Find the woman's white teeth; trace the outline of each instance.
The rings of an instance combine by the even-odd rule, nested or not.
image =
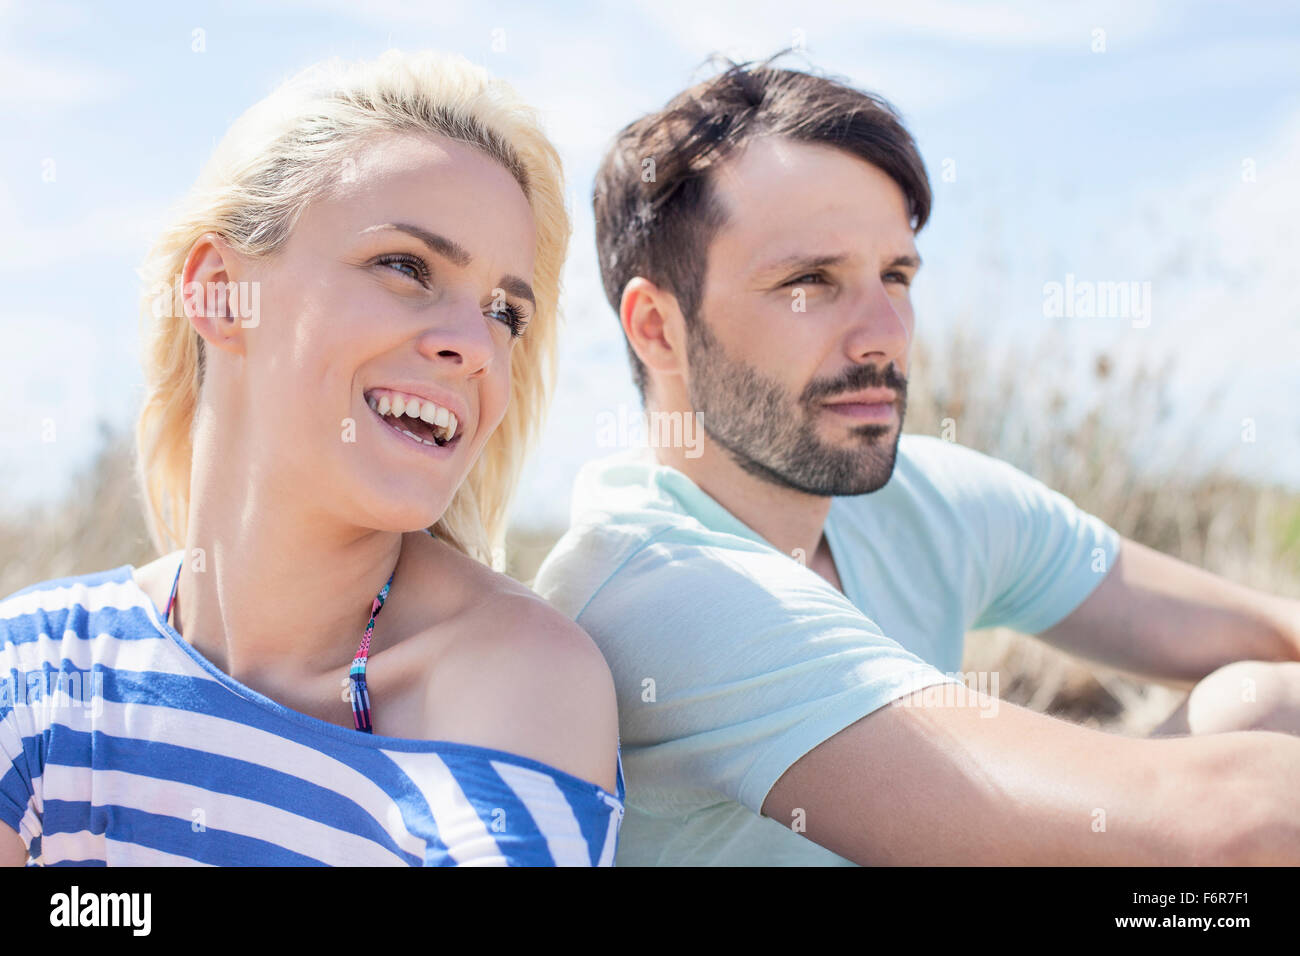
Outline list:
[[[447,442],[454,438],[458,423],[456,416],[447,409],[435,403],[412,397],[382,395],[378,400],[371,396],[367,401],[370,407],[382,416],[406,417],[419,418],[433,427],[442,441]],[[424,441],[405,429],[398,429],[420,441]]]

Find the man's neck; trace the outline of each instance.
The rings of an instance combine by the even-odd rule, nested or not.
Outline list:
[[[838,588],[840,584],[824,536],[824,527],[832,498],[812,495],[772,483],[741,468],[727,451],[702,433],[702,440],[690,457],[682,447],[659,447],[655,449],[657,461],[681,472],[738,519],[778,550],[813,568]]]

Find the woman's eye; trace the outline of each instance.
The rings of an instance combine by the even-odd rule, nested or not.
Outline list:
[[[524,313],[514,305],[508,305],[504,308],[488,313],[510,327],[511,337],[518,337],[522,335],[527,324],[524,320]]]
[[[394,270],[424,284],[429,274],[426,264],[419,257],[403,254],[401,255],[389,255],[381,257],[376,261],[380,264],[389,266]],[[403,271],[402,267],[410,268],[410,272]]]

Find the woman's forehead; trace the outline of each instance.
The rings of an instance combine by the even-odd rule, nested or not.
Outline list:
[[[534,251],[534,221],[531,206],[509,171],[479,149],[444,138],[406,135],[372,141],[340,163],[338,183],[305,210],[297,233],[329,243],[361,241],[387,223],[411,223],[428,234],[443,236],[469,253],[471,258],[510,259],[513,270],[530,270]]]

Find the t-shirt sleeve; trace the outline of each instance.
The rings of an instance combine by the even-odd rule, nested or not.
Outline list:
[[[892,640],[816,573],[768,547],[731,548],[660,538],[631,555],[582,608],[577,620],[600,645],[616,679],[624,753],[629,756],[629,783],[638,793],[638,810],[681,814],[729,798],[758,813],[771,787],[794,762],[833,735],[886,704],[917,689],[953,680]]]
[[[1054,626],[1075,609],[1098,586],[1113,565],[1120,543],[1119,534],[1097,517],[1082,510],[1068,498],[1005,462],[972,453],[965,479],[978,486],[966,501],[987,571],[982,607],[973,626],[979,628],[1001,626],[1036,635]]]

